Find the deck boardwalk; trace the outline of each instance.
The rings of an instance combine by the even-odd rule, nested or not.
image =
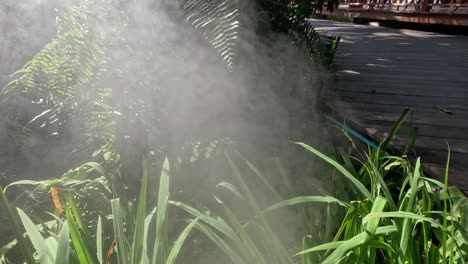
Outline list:
[[[339,117],[348,120],[352,125],[372,138],[379,141],[387,134],[404,108],[409,107],[413,113],[403,126],[393,146],[397,149],[402,148],[411,127],[417,127],[419,131],[414,150],[421,158],[426,173],[439,180],[443,179],[447,155],[447,142],[451,147],[450,184],[457,186],[466,193],[468,189],[468,37],[447,35],[400,29],[393,29],[322,20],[311,20],[317,31],[343,37],[336,56],[336,76],[333,88],[324,92],[322,102]]]

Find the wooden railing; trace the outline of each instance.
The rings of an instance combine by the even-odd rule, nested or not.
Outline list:
[[[425,13],[434,12],[455,13],[453,12],[460,11],[466,14],[468,10],[468,0],[348,0],[349,9],[358,9],[394,11],[400,12],[404,11]]]

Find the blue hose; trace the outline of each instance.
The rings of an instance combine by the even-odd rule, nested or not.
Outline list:
[[[380,148],[376,144],[365,137],[345,124],[339,121],[335,118],[327,115],[326,118],[332,123],[344,130],[344,132],[348,133],[354,136],[369,146],[375,149],[376,149]],[[439,187],[432,183],[428,183],[432,186],[433,191],[438,192],[440,191],[440,187]],[[457,202],[455,198],[451,198],[452,203],[453,203]]]
[[[327,119],[339,127],[344,130],[344,132],[348,133],[354,136],[369,146],[375,149],[378,149],[378,145],[376,145],[376,144],[365,137],[348,126],[343,123],[339,121],[335,118],[330,116],[326,116]]]

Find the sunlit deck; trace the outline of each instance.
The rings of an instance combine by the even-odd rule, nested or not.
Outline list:
[[[321,20],[311,20],[317,31],[343,37],[336,56],[336,79],[332,89],[325,92],[322,98],[328,109],[363,133],[378,141],[386,135],[404,108],[409,107],[413,113],[403,126],[393,147],[401,150],[411,127],[417,127],[419,131],[415,146],[416,153],[423,159],[425,171],[433,177],[441,180],[444,174],[447,157],[447,142],[451,147],[450,183],[457,186],[466,192],[468,188],[468,37],[447,35],[400,29],[393,29]]]

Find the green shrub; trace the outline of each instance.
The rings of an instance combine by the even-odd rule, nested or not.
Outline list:
[[[391,155],[386,151],[392,139],[410,111],[405,111],[387,138],[375,149],[369,149],[359,161],[360,166],[356,166],[349,155],[341,149],[337,150],[337,159],[331,157],[304,143],[296,143],[301,147],[326,162],[333,170],[334,184],[341,186],[332,190],[339,197],[344,185],[349,187],[353,200],[339,199],[330,195],[296,196],[290,187],[286,193],[278,190],[261,171],[235,151],[224,152],[233,183],[223,182],[217,185],[227,190],[243,204],[241,212],[219,197],[213,196],[219,206],[212,210],[195,201],[197,208],[185,202],[171,200],[169,189],[169,163],[167,159],[163,162],[156,201],[148,200],[148,170],[145,160],[143,164],[140,191],[136,199],[127,196],[120,186],[118,174],[118,156],[106,155],[109,160],[104,164],[89,163],[67,173],[62,178],[46,181],[21,181],[10,185],[41,185],[59,189],[62,194],[58,199],[64,201],[63,212],[57,204],[55,214],[50,213],[51,220],[44,222],[36,214],[26,213],[22,209],[13,210],[5,195],[9,187],[1,190],[2,204],[6,209],[17,239],[0,250],[1,261],[8,263],[8,253],[15,244],[27,263],[103,263],[109,261],[121,263],[173,263],[181,253],[182,246],[190,234],[212,243],[225,258],[236,264],[251,263],[419,263],[464,263],[468,262],[467,199],[456,187],[448,187],[448,173],[444,183],[429,178],[424,175],[419,158],[413,165],[406,155],[398,156]],[[292,217],[300,216],[306,231],[294,241],[284,239],[273,218],[282,210],[293,213]],[[109,197],[102,200],[112,209],[108,215],[105,209],[93,213],[88,211],[93,201],[83,197],[82,192],[91,192],[93,186],[108,186]],[[249,185],[251,181],[242,173],[248,173],[260,181],[272,198],[268,207],[259,199],[258,190]],[[311,218],[309,213],[322,209],[320,217]],[[168,207],[179,212],[175,214],[169,214]],[[289,232],[294,232],[295,226],[287,226]],[[283,184],[287,186],[288,177],[284,176]],[[93,172],[96,179],[87,179]],[[410,139],[409,148],[415,140]],[[400,177],[398,182],[393,177]]]

